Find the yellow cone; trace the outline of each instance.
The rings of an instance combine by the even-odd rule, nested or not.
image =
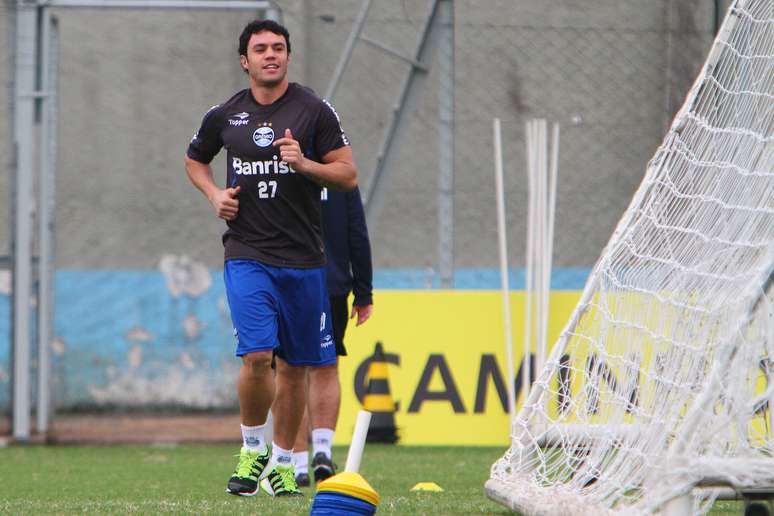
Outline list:
[[[415,485],[410,491],[421,491],[440,492],[444,491],[439,485],[433,482],[420,482]]]
[[[335,475],[318,484],[317,489],[318,492],[332,492],[344,494],[363,500],[375,506],[379,504],[380,496],[368,483],[362,476],[356,473],[346,471]]]

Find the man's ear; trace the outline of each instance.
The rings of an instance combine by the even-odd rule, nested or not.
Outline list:
[[[240,63],[244,71],[247,71],[248,67],[248,61],[246,56],[244,55],[240,55]]]

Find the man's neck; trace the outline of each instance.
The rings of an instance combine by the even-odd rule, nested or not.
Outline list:
[[[287,79],[286,79],[276,85],[268,87],[266,86],[261,86],[251,81],[250,89],[255,100],[262,105],[270,105],[280,98],[288,90],[289,83]]]

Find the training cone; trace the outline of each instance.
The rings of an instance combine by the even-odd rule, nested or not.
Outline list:
[[[310,516],[337,516],[358,515],[369,516],[375,514],[379,501],[379,495],[358,472],[362,456],[371,414],[365,411],[360,411],[357,420],[344,472],[335,475],[318,484],[316,494],[311,509]]]
[[[420,482],[410,489],[410,491],[421,491],[438,492],[442,492],[444,491],[439,485],[434,482]]]
[[[377,341],[368,369],[368,386],[363,401],[363,409],[372,413],[370,425],[366,438],[367,442],[396,443],[399,439],[395,422],[395,405],[390,392],[388,373],[388,365],[382,344]]]
[[[379,495],[359,473],[345,471],[333,476],[318,484],[310,516],[354,515],[371,515],[375,513],[379,500]]]

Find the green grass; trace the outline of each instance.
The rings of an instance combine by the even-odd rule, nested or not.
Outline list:
[[[226,482],[236,462],[237,447],[221,445],[165,447],[129,446],[98,447],[38,446],[0,448],[0,514],[125,514],[129,513],[150,514],[308,514],[311,504],[311,495],[302,500],[272,499],[262,494],[252,497],[238,497],[225,494]],[[509,514],[505,508],[488,500],[483,493],[483,484],[488,477],[489,467],[502,452],[500,448],[399,447],[384,445],[367,445],[360,473],[382,496],[377,514]],[[421,481],[434,481],[445,489],[442,493],[410,493],[410,487]],[[344,463],[346,449],[336,449],[334,453],[339,463]]]
[[[301,500],[272,499],[262,494],[250,498],[227,495],[223,490],[235,464],[236,445],[199,445],[172,447],[133,446],[94,447],[34,446],[0,448],[0,513],[5,514],[256,514],[267,515],[308,514],[311,504],[311,495]],[[503,453],[501,448],[469,447],[406,447],[383,445],[367,445],[361,473],[382,496],[377,514],[425,515],[482,514],[511,514],[505,508],[487,499],[483,493],[483,485],[489,474],[489,466]],[[741,514],[742,506],[740,502],[718,502],[712,512],[712,516]],[[423,481],[434,481],[445,489],[442,493],[410,493],[411,486]],[[335,456],[343,464],[346,449],[335,449]]]

